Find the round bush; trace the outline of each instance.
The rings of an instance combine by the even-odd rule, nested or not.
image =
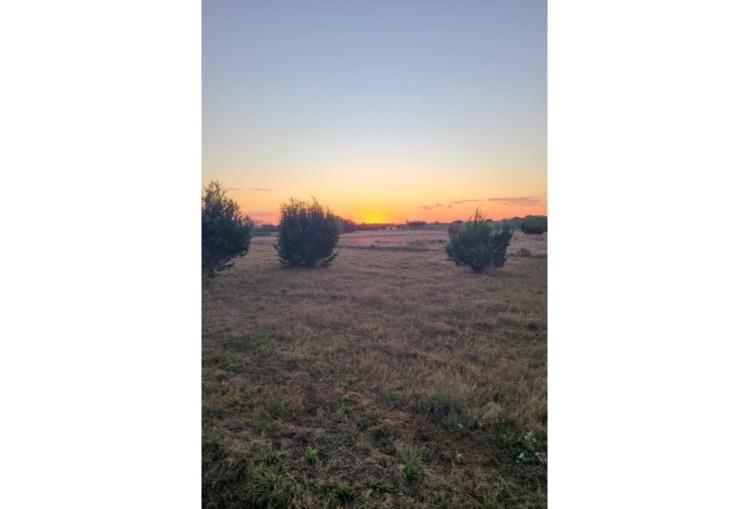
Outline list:
[[[512,229],[508,227],[497,229],[493,224],[486,222],[480,212],[476,211],[472,218],[461,224],[452,224],[448,230],[449,242],[445,247],[448,257],[458,265],[468,265],[474,272],[479,273],[486,271],[490,266],[500,267],[504,265],[506,258],[506,252],[512,237]]]
[[[327,266],[338,254],[333,252],[339,237],[339,225],[338,218],[326,207],[321,206],[314,198],[311,204],[291,198],[288,204],[282,205],[278,241],[274,246],[278,253],[279,259],[284,267],[308,267]]]
[[[219,183],[214,181],[205,188],[202,200],[202,272],[204,276],[214,277],[218,271],[224,270],[232,266],[234,258],[246,255],[248,251],[252,235],[253,223],[250,218],[240,213],[238,204],[226,196],[226,191],[222,189]]]

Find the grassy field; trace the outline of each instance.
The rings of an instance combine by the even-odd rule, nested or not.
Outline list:
[[[328,269],[280,269],[270,237],[254,239],[248,255],[203,287],[203,475],[204,507],[285,507],[519,508],[546,507],[546,237],[515,234],[506,267],[481,276],[445,260],[445,232],[366,232],[342,235],[337,258]]]

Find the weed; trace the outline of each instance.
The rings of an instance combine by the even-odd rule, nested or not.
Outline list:
[[[305,454],[306,460],[307,458],[308,463],[313,465],[318,463],[319,460],[317,448],[311,446],[307,448]]]
[[[505,445],[509,447],[513,454],[516,463],[530,465],[538,465],[546,463],[545,444],[532,432],[518,432],[507,428],[502,434],[502,439]]]
[[[372,492],[376,494],[393,493],[394,489],[386,484],[381,480],[377,480],[372,482],[369,487],[372,491]]]
[[[335,496],[339,502],[346,504],[354,499],[355,494],[354,490],[347,482],[343,481],[338,484],[335,489]]]
[[[403,476],[408,481],[414,481],[421,477],[422,473],[422,457],[421,450],[413,446],[405,446],[398,450],[398,457],[403,465]]]
[[[464,412],[464,404],[460,399],[446,392],[437,391],[429,394],[422,399],[422,404],[427,413],[434,419],[441,423],[449,429],[454,430],[462,430],[466,428],[466,418]]]

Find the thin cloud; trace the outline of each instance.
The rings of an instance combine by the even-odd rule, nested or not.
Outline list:
[[[538,205],[543,203],[540,199],[530,196],[522,196],[518,197],[497,197],[489,198],[488,201],[499,202],[508,205],[518,205],[529,206]]]
[[[426,210],[432,210],[435,208],[439,208],[443,207],[443,204],[441,203],[436,203],[433,205],[424,205],[420,206],[421,209]]]
[[[480,202],[485,200],[477,199],[463,199],[461,200],[451,200],[450,203],[453,204],[460,204],[472,202]]]
[[[241,188],[227,188],[227,191],[242,191],[242,190],[254,192],[269,192],[273,191],[272,189],[268,188],[245,188],[239,187]]]

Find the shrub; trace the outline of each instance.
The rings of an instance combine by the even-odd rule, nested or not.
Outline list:
[[[520,227],[523,233],[528,234],[541,234],[547,232],[547,218],[544,216],[527,216],[522,222]]]
[[[282,205],[278,241],[275,247],[282,265],[286,267],[307,267],[326,266],[338,255],[332,251],[337,243],[339,236],[339,224],[337,218],[328,208],[322,206],[315,200],[310,204],[292,198],[287,204]]]
[[[240,213],[238,204],[226,196],[226,192],[219,183],[214,181],[205,188],[202,200],[202,274],[214,278],[216,273],[232,266],[234,258],[246,255],[251,241],[253,224],[250,218]]]
[[[499,229],[484,220],[478,209],[472,218],[461,224],[452,224],[448,230],[450,242],[445,246],[448,257],[458,265],[468,265],[476,273],[484,272],[490,266],[500,267],[504,265],[506,258],[506,252],[512,237],[512,229],[506,226]]]

